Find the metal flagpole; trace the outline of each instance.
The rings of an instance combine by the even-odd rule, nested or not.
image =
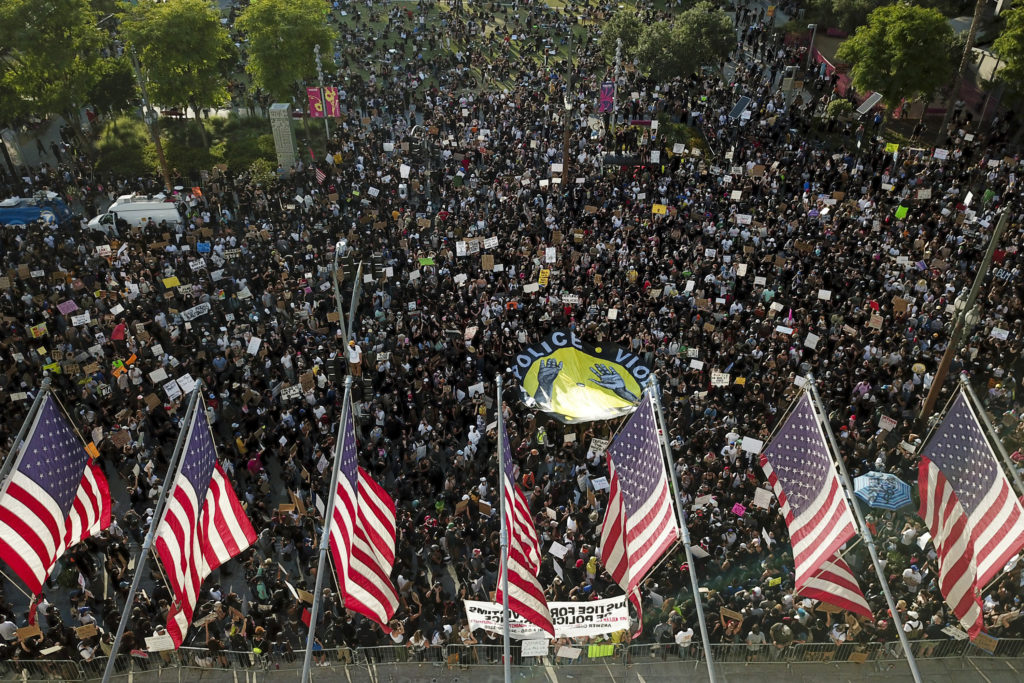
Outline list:
[[[330,529],[337,492],[338,478],[340,470],[340,455],[345,432],[345,426],[351,412],[351,389],[353,378],[348,374],[345,379],[345,390],[343,402],[342,416],[337,433],[330,485],[325,503],[324,524],[321,537],[318,566],[305,650],[302,673],[299,683],[304,683],[311,680],[311,672],[312,654],[315,637],[315,633],[321,597],[323,578],[330,540]]]
[[[337,313],[339,317],[339,325],[342,332],[343,339],[347,341],[348,337],[347,329],[340,288],[340,284],[338,280],[339,272],[339,266],[338,262],[345,245],[344,241],[338,241],[335,246],[334,259],[333,263],[334,267],[332,277]]]
[[[505,494],[504,449],[504,422],[502,406],[503,394],[503,378],[499,373],[496,378],[497,386],[497,409],[498,453],[499,511],[501,516],[500,537],[502,588],[503,642],[503,659],[504,679],[505,683],[511,683],[510,648],[510,614],[509,609],[507,561],[508,557],[509,531],[507,527]]]
[[[815,406],[819,428],[823,428],[843,482],[844,495],[856,518],[860,532],[868,549],[874,568],[887,602],[895,628],[907,659],[910,670],[916,683],[922,683],[922,679],[913,653],[880,562],[872,534],[861,511],[853,497],[854,487],[842,458],[829,420],[823,408],[813,375],[808,375],[808,384]]]
[[[991,439],[995,444],[997,449],[1017,488],[1017,495],[1024,495],[1024,484],[1013,462],[1009,456],[1005,448],[973,388],[965,377],[961,376],[960,381],[974,407],[976,415],[987,431]]]
[[[120,644],[131,614],[134,597],[139,587],[154,539],[155,532],[162,517],[168,491],[171,483],[177,479],[181,458],[192,417],[199,405],[203,385],[200,379],[193,390],[168,470],[173,475],[166,478],[155,507],[153,516],[136,563],[134,576],[103,675],[102,683],[108,683],[113,673]]]
[[[51,378],[47,377],[42,379],[40,390],[33,402],[5,460],[0,475],[0,483],[6,488],[6,481],[17,460],[17,453],[33,421],[35,416],[41,405],[43,400],[50,389]]]
[[[696,567],[691,548],[691,540],[686,520],[685,512],[679,502],[679,495],[680,491],[676,473],[670,455],[671,451],[667,437],[667,430],[662,409],[658,395],[659,391],[657,379],[652,376],[647,388],[656,412],[657,421],[660,429],[663,455],[670,473],[672,484],[672,503],[675,510],[679,527],[688,564],[690,577],[700,629],[710,683],[717,682],[709,635],[696,573]]]

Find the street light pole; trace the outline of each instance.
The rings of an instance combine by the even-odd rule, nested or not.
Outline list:
[[[947,375],[953,358],[958,352],[967,321],[991,264],[995,250],[1000,238],[1007,227],[1010,215],[1010,208],[1003,210],[992,235],[987,250],[979,267],[970,292],[962,305],[958,302],[955,324],[947,346],[934,376],[929,392],[921,409],[920,418],[924,419],[930,416]]]
[[[323,96],[323,84],[322,67],[320,53],[320,47],[318,43],[314,47],[315,60],[318,77],[318,85],[321,95],[321,103]],[[328,116],[325,108],[324,113],[324,119],[326,139],[325,142],[325,150],[329,147],[330,138]]]
[[[618,86],[621,69],[621,59],[622,39],[617,37],[616,43],[614,74],[614,79],[613,102],[611,116],[611,134],[614,139],[616,127],[616,121],[618,114],[618,109],[617,105],[618,97]]]
[[[165,184],[165,190],[169,196],[172,192],[172,185],[167,162],[162,145],[159,132],[159,119],[149,100],[145,79],[143,78],[135,49],[131,46],[129,50],[132,65],[140,90],[143,102],[143,117],[150,132],[161,169]]]
[[[945,131],[950,119],[953,105],[959,97],[960,88],[969,63],[972,58],[977,28],[986,0],[977,0],[975,8],[958,71],[953,83],[942,122],[937,132],[935,140],[935,146],[939,146],[942,142]]]
[[[571,95],[573,67],[574,33],[570,25],[570,33],[568,57],[568,63],[565,93],[563,99],[564,109],[563,156],[561,179],[562,187],[562,192],[568,191],[566,187],[569,167],[570,125],[573,106]]]
[[[813,55],[814,47],[814,43],[816,35],[816,30],[817,26],[815,22],[811,24],[808,24],[807,28],[811,30],[811,38],[808,50],[807,64],[806,68],[810,71]]]

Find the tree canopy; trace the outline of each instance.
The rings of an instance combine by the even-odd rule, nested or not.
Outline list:
[[[852,37],[841,44],[836,56],[839,61],[850,64],[853,85],[860,93],[879,92],[888,106],[897,106],[903,98],[928,98],[941,87],[949,84],[956,68],[953,46],[953,31],[946,19],[938,10],[911,5],[895,4],[876,9],[869,15],[867,24],[858,28]]]
[[[680,76],[689,76],[704,66],[716,65],[728,55],[735,45],[735,34],[731,21],[725,13],[708,2],[700,2],[693,7],[681,13],[672,21],[656,22],[645,27],[639,39],[638,56],[641,68],[654,79],[665,81]]]
[[[322,0],[253,0],[237,19],[236,26],[246,36],[248,57],[246,68],[254,83],[275,98],[289,101],[296,93],[296,84],[316,78],[314,46],[320,44],[325,69],[332,64],[333,45],[338,32],[326,21],[330,5]]]
[[[1004,30],[994,42],[993,47],[997,54],[1005,63],[998,72],[997,78],[1005,83],[1009,89],[1019,94],[1024,92],[1024,8],[1016,8],[1003,12],[1002,16],[1006,22]]]
[[[0,120],[12,121],[29,113],[63,115],[76,127],[79,119],[79,108],[87,103],[89,94],[100,73],[101,51],[107,39],[102,30],[96,26],[99,16],[88,0],[4,0],[0,5]]]
[[[226,28],[221,25],[218,11],[209,0],[177,0],[167,3],[139,3],[130,7],[122,22],[122,33],[129,44],[135,48],[149,81],[150,97],[154,102],[164,105],[186,105],[196,110],[221,104],[227,99],[225,64],[232,55],[232,45]]]
[[[614,62],[617,40],[621,38],[622,42],[621,58],[625,64],[632,60],[636,53],[643,26],[635,10],[628,8],[624,8],[617,11],[602,27],[599,45],[606,59],[610,62]]]

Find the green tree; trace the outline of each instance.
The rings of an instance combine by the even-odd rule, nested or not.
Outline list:
[[[898,4],[878,8],[869,15],[867,24],[858,28],[853,36],[841,44],[836,56],[839,61],[850,64],[853,85],[860,92],[878,91],[889,106],[897,106],[902,98],[928,98],[941,87],[949,83],[956,70],[955,57],[953,53],[953,32],[945,17],[937,9]]]
[[[330,5],[323,0],[253,0],[237,19],[236,26],[248,39],[246,70],[256,85],[266,91],[277,100],[289,101],[295,96],[298,84],[312,81],[317,77],[313,46],[320,45],[325,69],[331,66],[332,47],[338,34],[327,20]]]
[[[1024,93],[1024,8],[1015,8],[1009,11],[1003,12],[1002,16],[1006,21],[1004,29],[994,42],[993,47],[998,56],[1006,62],[998,72],[997,78],[1005,83],[1009,89],[1017,93]]]
[[[601,35],[599,39],[599,46],[608,62],[613,63],[616,51],[617,40],[621,38],[622,42],[621,57],[624,63],[630,62],[636,54],[643,26],[635,10],[630,8],[625,8],[618,11],[603,25]]]
[[[138,106],[140,101],[136,82],[129,59],[125,56],[102,60],[97,67],[97,79],[89,93],[89,100],[99,112],[106,114],[117,114]]]
[[[96,25],[99,16],[87,0],[3,0],[0,4],[0,120],[10,122],[29,113],[43,115],[58,114],[63,116],[79,135],[80,108],[88,102],[88,95],[97,79],[106,37]]]
[[[233,52],[227,29],[221,25],[218,11],[209,0],[175,0],[167,3],[140,3],[129,7],[122,24],[122,33],[129,44],[136,50],[149,82],[149,97],[158,104],[190,107],[199,119],[200,109],[222,105],[228,98],[224,63]]]
[[[656,22],[645,27],[640,37],[638,48],[638,57],[642,70],[656,80],[665,81],[680,76],[689,76],[705,66],[716,65],[727,56],[735,44],[735,34],[730,20],[726,14],[708,2],[699,2],[693,7],[681,13],[671,22]]]

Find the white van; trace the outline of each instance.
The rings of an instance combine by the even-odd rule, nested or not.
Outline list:
[[[162,193],[154,196],[140,195],[127,195],[121,196],[108,208],[106,213],[101,214],[91,219],[88,224],[90,229],[112,235],[115,223],[118,219],[126,221],[131,226],[144,226],[151,218],[158,226],[163,220],[170,226],[181,223],[182,219],[174,200],[165,198]]]

